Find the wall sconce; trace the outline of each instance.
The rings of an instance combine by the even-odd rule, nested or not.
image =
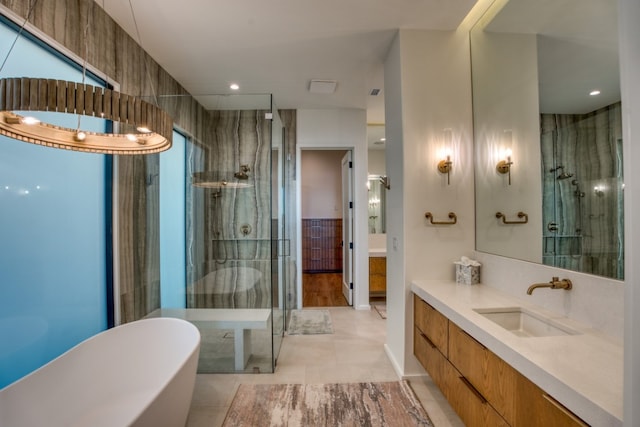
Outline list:
[[[511,185],[511,167],[513,164],[511,156],[512,155],[512,151],[510,147],[512,146],[512,130],[504,130],[503,135],[502,146],[505,147],[501,152],[499,156],[500,159],[496,166],[497,172],[501,174],[508,174],[508,185]]]
[[[511,185],[511,176],[510,169],[511,171],[511,166],[513,163],[511,157],[511,150],[509,149],[505,151],[505,153],[506,159],[504,159],[500,160],[497,164],[496,169],[500,174],[508,174],[508,185]]]
[[[443,174],[447,174],[447,185],[450,185],[450,173],[452,169],[452,164],[450,151],[451,149],[451,145],[452,133],[451,129],[444,129],[444,151],[442,155],[446,155],[446,159],[440,160],[437,166],[438,171]]]

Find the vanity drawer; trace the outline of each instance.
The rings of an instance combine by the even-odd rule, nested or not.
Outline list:
[[[426,370],[433,381],[443,392],[446,388],[445,377],[445,366],[448,362],[446,359],[420,329],[414,326],[414,354],[418,360]]]
[[[433,381],[437,385],[466,426],[484,427],[489,426],[496,427],[509,426],[506,422],[491,406],[487,401],[458,371],[442,354],[423,332],[415,326],[414,331],[414,353]]]
[[[419,297],[414,294],[414,320],[415,324],[438,349],[445,357],[448,357],[448,319]]]
[[[521,427],[544,427],[548,426],[561,427],[589,427],[586,423],[568,409],[522,375],[518,375],[517,381],[516,408],[516,418],[514,426]]]
[[[491,405],[506,421],[513,425],[515,421],[515,401],[516,383],[518,372],[457,326],[453,322],[449,322],[449,360],[481,395],[488,400]]]
[[[456,369],[452,364],[447,361],[444,367],[445,382],[446,386],[441,390],[453,408],[467,427],[509,427],[509,425],[489,403]]]

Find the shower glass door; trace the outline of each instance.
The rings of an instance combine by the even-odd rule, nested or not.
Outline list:
[[[270,95],[233,95],[207,99],[209,105],[217,105],[203,120],[203,136],[189,140],[187,151],[186,230],[186,309],[205,310],[197,313],[199,318],[204,317],[198,324],[202,338],[198,372],[237,372],[258,373],[273,372],[284,332],[287,304],[288,258],[287,229],[286,184],[290,175],[285,168],[286,162],[282,122]],[[223,316],[225,322],[212,322],[205,320],[209,316]]]

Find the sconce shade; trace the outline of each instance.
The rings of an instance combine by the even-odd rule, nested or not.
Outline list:
[[[95,153],[125,155],[157,153],[169,149],[172,144],[173,121],[168,114],[159,108],[138,98],[111,90],[80,83],[58,80],[22,77],[0,79],[0,134],[8,137],[35,144],[56,148]],[[124,134],[92,132],[66,128],[41,122],[30,124],[25,123],[25,119],[13,111],[31,111],[54,112],[97,117],[140,129],[135,133]]]

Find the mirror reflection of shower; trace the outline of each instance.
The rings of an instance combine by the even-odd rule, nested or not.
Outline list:
[[[368,178],[367,188],[368,187],[368,214],[369,219],[368,224],[369,234],[382,234],[386,233],[386,220],[385,216],[386,210],[386,195],[384,189],[385,188],[381,176],[375,175],[370,175]]]
[[[215,240],[218,244],[214,246],[212,257],[216,265],[225,264],[227,260],[227,252],[225,243],[222,237],[222,232],[223,220],[221,199],[222,197],[222,189],[218,188],[213,190],[210,195],[211,197],[211,214],[212,234]],[[220,256],[221,251],[223,255]]]
[[[565,232],[557,236],[565,239],[563,253],[573,258],[579,257],[583,254],[582,245],[582,199],[586,194],[581,190],[578,178],[571,179],[571,187],[559,187],[558,192],[560,196],[559,205],[559,209],[564,209],[564,212],[559,213],[559,218],[562,218],[565,225]],[[558,165],[548,171],[554,174],[557,186],[566,185],[562,182],[574,177],[574,173],[567,171],[563,165]],[[564,193],[569,196],[573,195],[576,199],[572,202],[570,197],[563,198]],[[572,236],[571,232],[571,228],[574,232]]]
[[[584,114],[541,114],[541,140],[543,203],[543,264],[620,279],[624,277],[624,220],[622,211],[623,199],[621,128],[621,105],[619,102]]]

